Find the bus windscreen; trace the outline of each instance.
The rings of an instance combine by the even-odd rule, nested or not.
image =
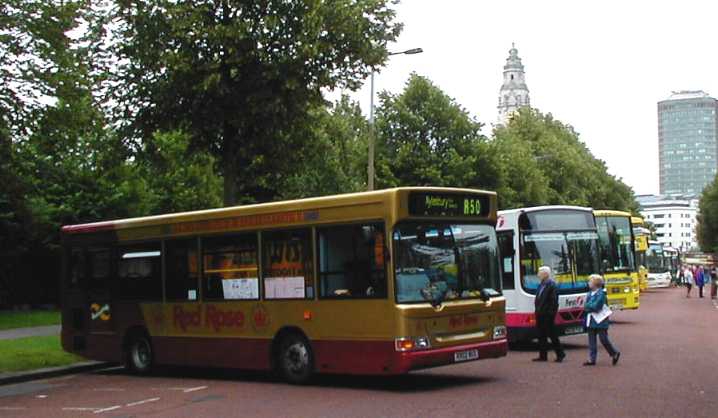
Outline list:
[[[561,231],[580,230],[595,229],[595,223],[591,211],[581,211],[566,209],[554,209],[552,210],[543,210],[525,213],[521,216],[520,225],[522,230],[545,231]]]

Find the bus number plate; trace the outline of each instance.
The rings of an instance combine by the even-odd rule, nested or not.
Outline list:
[[[583,333],[583,326],[578,326],[576,327],[570,327],[566,328],[565,333],[566,334],[568,335],[577,334]]]
[[[460,362],[472,360],[475,360],[479,358],[479,353],[477,349],[472,349],[474,350],[469,350],[457,352],[454,354],[454,358],[455,362]]]

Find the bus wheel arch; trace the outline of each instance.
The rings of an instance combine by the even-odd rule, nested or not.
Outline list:
[[[154,366],[155,358],[154,347],[150,335],[144,327],[140,326],[135,326],[128,329],[125,333],[123,340],[122,350],[124,358],[125,367],[132,372],[138,374],[149,374]]]
[[[284,327],[278,331],[272,341],[271,354],[270,360],[273,369],[285,380],[293,384],[303,384],[308,382],[314,373],[315,369],[315,363],[314,352],[311,342],[304,332],[299,327]]]

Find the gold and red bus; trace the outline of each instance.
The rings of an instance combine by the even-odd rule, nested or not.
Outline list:
[[[501,292],[501,277],[495,231],[496,193],[465,189],[435,188],[398,188],[385,190],[68,226],[62,228],[64,255],[62,342],[65,350],[95,360],[122,362],[134,372],[144,373],[161,364],[276,370],[289,382],[305,382],[313,373],[400,374],[410,370],[506,356],[505,300]]]

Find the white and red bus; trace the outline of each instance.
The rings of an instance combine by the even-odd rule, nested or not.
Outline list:
[[[588,288],[588,275],[599,272],[598,236],[592,209],[572,206],[544,206],[500,211],[497,222],[497,234],[502,260],[503,288],[507,309],[506,321],[509,341],[524,341],[536,338],[534,307],[535,294],[540,282],[537,275],[539,267],[546,265],[551,268],[559,290],[559,310],[555,319],[561,335],[579,334],[584,332],[582,321],[583,306]]]

